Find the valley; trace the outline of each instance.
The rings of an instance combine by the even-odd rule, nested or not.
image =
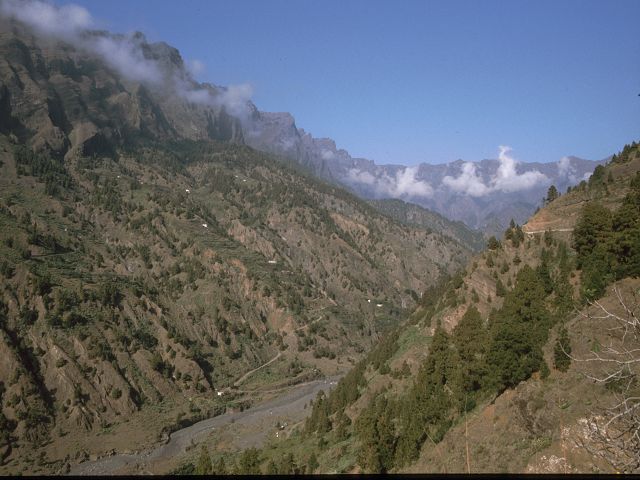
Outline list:
[[[496,159],[381,163],[350,155],[330,138],[317,138],[297,126],[293,114],[259,111],[248,84],[221,86],[195,80],[204,67],[174,47],[138,32],[122,34],[105,31],[83,6],[36,0],[0,0],[0,475],[253,475],[457,473],[638,473],[640,469],[640,145],[634,141],[613,155],[520,162],[508,147],[498,143]],[[481,114],[464,136],[441,109],[416,108],[420,126],[392,135],[395,110],[413,112],[413,99],[386,109],[389,138],[402,138],[408,148],[418,135],[424,147],[435,140],[474,147],[492,123]],[[245,43],[224,40],[207,48],[233,61]],[[373,108],[395,94],[366,96],[369,81],[361,81],[362,102]],[[475,101],[456,92],[448,102],[470,115]],[[373,145],[378,118],[355,122]],[[442,139],[419,121],[428,115],[446,127]],[[518,112],[503,130],[524,142]],[[343,110],[329,121],[346,129],[355,117]],[[290,91],[300,102],[304,81]],[[573,136],[593,146],[592,138]],[[437,87],[430,98],[440,101]]]
[[[440,234],[398,224],[349,195],[279,166],[277,162],[236,147],[223,147],[218,158],[196,160],[203,145],[190,145],[188,165],[181,165],[173,152],[154,150],[158,163],[174,161],[176,171],[170,174],[145,160],[92,161],[91,180],[79,169],[63,170],[73,188],[46,201],[45,185],[35,183],[28,214],[21,210],[20,187],[34,172],[35,164],[56,160],[17,153],[9,141],[3,158],[4,232],[13,238],[3,241],[6,301],[5,343],[10,360],[4,371],[5,399],[22,398],[12,411],[31,409],[58,426],[58,437],[81,438],[95,428],[112,429],[126,417],[166,401],[173,405],[164,421],[146,429],[151,438],[173,422],[198,419],[227,408],[247,407],[257,399],[233,390],[279,389],[347,369],[416,298],[426,279],[441,277],[470,254],[461,244],[450,250],[451,242]],[[12,373],[33,348],[46,352],[36,377]],[[184,395],[200,398],[187,409],[175,401]],[[268,180],[273,174],[290,181],[273,188]],[[50,433],[36,433],[25,423],[25,434],[45,439]],[[17,339],[32,331],[31,346]],[[242,163],[232,163],[223,157],[241,155]],[[417,259],[403,268],[408,252]],[[33,398],[16,392],[34,388]],[[12,442],[9,452],[18,453],[20,444]],[[394,239],[382,243],[375,237],[388,235]],[[20,312],[29,312],[27,323],[22,323]],[[332,255],[320,255],[324,244]],[[335,213],[329,215],[324,205],[331,205]]]

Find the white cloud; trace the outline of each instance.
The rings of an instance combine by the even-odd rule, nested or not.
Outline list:
[[[419,166],[407,167],[402,171],[398,171],[396,174],[395,191],[395,196],[402,196],[406,195],[411,196],[417,196],[430,197],[433,193],[433,189],[427,182],[415,179]]]
[[[507,146],[500,146],[499,160],[500,164],[493,182],[493,189],[505,192],[511,192],[529,189],[537,185],[549,181],[548,177],[542,173],[536,170],[528,171],[518,175],[516,168],[516,160],[507,154],[512,150]]]
[[[458,177],[446,176],[443,179],[442,184],[454,191],[475,197],[483,196],[496,191],[509,192],[513,192],[525,190],[532,188],[540,184],[549,182],[548,177],[542,173],[536,170],[529,171],[519,174],[517,171],[517,161],[509,155],[511,148],[506,146],[499,146],[500,153],[498,159],[500,163],[496,172],[491,178],[488,183],[484,182],[477,173],[475,164],[468,162],[463,164],[461,173]]]
[[[199,104],[212,106],[214,102],[212,94],[208,90],[204,89],[192,89],[185,85],[184,84],[184,88],[179,86],[178,91],[179,95],[184,98],[189,102]]]
[[[157,84],[162,82],[163,78],[162,74],[156,63],[144,57],[138,45],[133,42],[127,37],[120,37],[116,38],[100,36],[93,39],[87,39],[84,44],[87,49],[97,54],[111,67],[121,75],[131,80],[144,83]]]
[[[572,184],[577,184],[584,180],[588,180],[592,173],[591,171],[585,173],[581,178],[576,175],[576,169],[571,163],[571,159],[568,157],[562,157],[558,162],[558,175],[560,180],[565,180]]]
[[[462,165],[462,172],[458,177],[446,176],[443,178],[442,183],[453,191],[475,197],[483,196],[490,192],[490,188],[486,186],[476,172],[476,165],[471,162],[467,162]]]
[[[245,119],[249,112],[247,103],[252,95],[252,88],[249,84],[233,85],[221,89],[217,95],[207,89],[195,88],[192,83],[184,79],[181,72],[167,72],[157,61],[145,58],[139,38],[132,36],[102,34],[88,31],[94,23],[89,11],[79,5],[69,4],[59,7],[42,0],[0,0],[0,15],[17,20],[29,27],[36,33],[65,41],[78,48],[100,57],[105,63],[125,78],[134,81],[163,87],[172,91],[177,95],[192,103],[213,107],[224,107],[228,113],[241,119]],[[187,63],[187,67],[192,74],[200,73],[205,65],[197,59]]]
[[[187,67],[190,73],[195,77],[204,72],[206,68],[205,64],[201,61],[196,59],[193,59],[186,62]]]
[[[0,14],[7,17],[14,18],[31,27],[42,34],[63,38],[70,38],[91,27],[93,23],[90,13],[83,7],[72,4],[57,7],[49,3],[37,0],[28,1],[12,0],[4,0],[0,5]]]
[[[239,117],[244,117],[249,113],[248,110],[247,103],[252,96],[253,92],[252,86],[248,84],[241,84],[239,85],[230,85],[224,88],[223,93],[216,99],[220,106],[224,106],[230,114]]]
[[[422,180],[416,178],[419,166],[405,168],[396,172],[394,177],[384,174],[378,178],[369,172],[354,168],[349,170],[347,174],[348,180],[352,183],[359,183],[371,186],[380,194],[395,198],[404,197],[431,197],[433,194],[433,189],[430,184]]]
[[[279,141],[281,146],[286,150],[288,150],[294,147],[295,143],[293,139],[289,138],[281,138]]]
[[[173,80],[175,86],[175,90],[177,94],[192,103],[210,107],[224,107],[227,112],[233,116],[245,121],[250,113],[248,103],[251,98],[253,90],[250,84],[232,85],[225,87],[220,87],[215,91],[205,88],[193,88],[193,85],[175,76]]]
[[[145,58],[142,53],[139,44],[130,37],[124,36],[108,36],[88,33],[87,30],[93,26],[94,22],[88,10],[75,4],[69,4],[58,7],[50,3],[40,0],[4,0],[0,5],[0,14],[17,20],[29,27],[36,33],[68,42],[79,48],[101,57],[109,66],[126,78],[137,81],[151,83],[157,83],[161,81],[161,75],[160,70],[154,62]]]
[[[571,175],[575,173],[575,168],[571,164],[571,159],[565,156],[561,158],[558,162],[558,176],[561,178],[570,178]]]
[[[347,173],[347,178],[353,183],[359,183],[368,185],[372,186],[376,184],[376,177],[370,173],[366,171],[360,170],[355,168],[351,168]]]
[[[321,155],[322,159],[326,160],[330,160],[334,158],[335,157],[335,153],[332,151],[327,149],[323,149],[321,153]]]

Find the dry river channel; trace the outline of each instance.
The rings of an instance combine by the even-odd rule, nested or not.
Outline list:
[[[171,434],[167,442],[149,450],[131,454],[116,454],[91,461],[87,461],[71,467],[70,475],[102,475],[132,473],[141,473],[154,474],[167,473],[168,466],[176,464],[175,460],[184,454],[195,445],[204,440],[216,430],[228,427],[233,429],[234,444],[240,449],[251,447],[261,447],[272,429],[274,418],[287,418],[291,423],[300,421],[310,413],[311,409],[305,407],[317,394],[320,390],[327,392],[334,388],[341,376],[336,376],[309,382],[294,386],[278,397],[271,399],[241,412],[227,413],[201,421]]]

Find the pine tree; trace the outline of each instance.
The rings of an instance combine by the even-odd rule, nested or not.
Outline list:
[[[224,475],[228,474],[225,462],[224,457],[221,456],[216,463],[214,467],[213,473],[216,475]]]
[[[312,452],[307,463],[307,470],[309,474],[313,474],[315,471],[319,466],[319,465],[315,452]]]
[[[486,385],[492,390],[499,392],[516,385],[527,378],[540,367],[542,359],[542,346],[546,340],[552,319],[545,307],[546,292],[536,272],[526,264],[518,273],[514,289],[506,295],[502,309],[492,319],[492,335],[486,358],[489,375],[485,380]]]
[[[622,204],[615,213],[612,224],[613,236],[614,234],[613,250],[617,260],[616,271],[616,278],[622,278],[629,276],[640,276],[640,173],[639,171],[630,183],[630,189],[624,199]]]
[[[612,228],[612,217],[611,213],[608,209],[597,203],[588,203],[583,209],[581,216],[574,229],[574,248],[577,254],[577,267],[581,268],[598,244],[605,244],[609,239]]]
[[[200,456],[195,470],[195,474],[200,475],[209,475],[213,473],[211,459],[207,450],[204,444],[201,448]]]
[[[261,473],[260,468],[260,463],[261,463],[259,450],[253,447],[248,449],[244,450],[240,456],[238,465],[236,473],[244,475],[257,475]]]
[[[361,445],[358,456],[358,462],[364,471],[374,473],[387,473],[394,465],[394,460],[396,444],[396,439],[393,425],[391,421],[392,415],[391,406],[383,395],[378,395],[360,416],[356,425],[356,429]]]
[[[487,248],[490,250],[496,250],[500,248],[500,243],[496,238],[495,236],[491,236],[487,242]]]
[[[480,389],[481,384],[484,373],[484,355],[486,351],[488,338],[479,312],[474,306],[470,306],[454,330],[452,339],[455,346],[459,360],[450,364],[459,368],[461,377],[461,383],[460,387],[462,396],[470,392],[476,391]],[[452,377],[455,372],[449,373]]]
[[[567,371],[571,363],[571,359],[569,356],[571,352],[571,347],[567,329],[563,325],[559,332],[557,340],[554,349],[554,364],[555,368],[563,372]]]
[[[555,286],[555,295],[553,303],[555,310],[555,315],[557,320],[565,320],[567,315],[574,309],[574,302],[573,295],[574,290],[569,280],[569,275],[560,270],[554,282]]]
[[[270,459],[268,463],[267,464],[266,471],[266,475],[276,475],[280,473],[273,459]]]
[[[452,353],[449,335],[438,325],[430,346],[429,354],[424,364],[419,371],[414,384],[404,400],[400,408],[400,431],[396,451],[396,464],[400,466],[416,459],[424,442],[430,434],[433,438],[437,431],[441,433],[449,422],[450,415],[454,405],[451,390],[455,383],[451,381]]]
[[[329,400],[325,396],[324,391],[321,390],[317,395],[314,404],[311,416],[306,420],[305,430],[308,432],[318,432],[319,434],[323,434],[331,430],[331,422],[329,418],[330,410]]]
[[[294,457],[292,453],[286,453],[281,459],[278,465],[278,474],[285,475],[293,475],[297,473],[298,468]]]
[[[537,268],[536,267],[536,272],[545,290],[546,294],[550,294],[554,289],[554,283],[551,277],[549,265],[548,255],[548,251],[545,249],[543,249],[541,255],[541,261]]]
[[[351,423],[351,421],[347,415],[345,414],[343,409],[338,411],[336,418],[336,425],[335,431],[336,439],[339,441],[345,440],[348,436],[347,428]]]
[[[551,203],[551,202],[559,197],[559,193],[555,185],[551,185],[548,190],[545,198],[545,202],[546,204]]]

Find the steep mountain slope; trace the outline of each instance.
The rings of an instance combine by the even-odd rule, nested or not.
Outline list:
[[[36,149],[46,149],[60,156],[70,151],[87,155],[114,155],[114,148],[139,143],[144,140],[211,139],[242,142],[241,122],[229,114],[223,102],[224,90],[218,87],[196,84],[190,77],[177,50],[163,43],[148,44],[141,33],[128,37],[113,35],[106,32],[84,32],[79,35],[78,48],[58,39],[36,34],[23,25],[0,16],[0,103],[3,112],[0,132],[14,135],[20,143],[28,143]],[[103,46],[127,53],[130,49],[132,58],[159,78],[150,81],[126,74],[111,66],[89,49],[94,45]],[[188,96],[198,94],[208,101],[188,102]]]
[[[473,259],[464,273],[423,294],[420,305],[405,323],[384,337],[379,344],[340,381],[330,395],[319,395],[304,428],[254,454],[266,465],[272,458],[279,473],[292,472],[287,468],[319,472],[530,472],[546,473],[638,471],[638,364],[640,300],[638,293],[640,270],[640,146],[630,144],[605,167],[598,168],[589,180],[549,203],[523,229],[515,224],[508,229],[503,240],[489,239],[487,250]],[[540,230],[541,222],[549,222],[554,228]],[[214,458],[222,452],[214,445]],[[571,214],[581,204],[578,215]]]
[[[228,409],[243,409],[273,389],[346,370],[379,336],[412,308],[423,290],[465,263],[471,252],[448,236],[393,220],[344,190],[317,180],[275,158],[242,145],[240,115],[230,115],[235,105],[225,89],[192,83],[177,52],[164,44],[148,44],[142,36],[121,37],[102,32],[81,32],[77,49],[58,39],[35,36],[18,24],[0,19],[0,354],[0,473],[60,472],[70,464],[111,448],[130,449],[157,442],[161,434]],[[135,46],[141,65],[150,60],[161,78],[155,86],[128,77],[95,52],[96,44]]]
[[[487,267],[471,266],[474,275],[455,276],[444,289],[428,289],[467,261],[470,252],[447,236],[416,227],[429,216],[392,212],[401,223],[344,191],[242,145],[262,125],[269,136],[260,148],[290,143],[282,128],[320,149],[332,142],[315,140],[278,115],[251,111],[242,92],[193,82],[176,51],[165,44],[148,44],[142,35],[122,36],[77,30],[67,40],[36,35],[16,23],[0,20],[0,283],[0,432],[0,473],[63,472],[68,465],[109,450],[139,448],[192,421],[230,409],[242,409],[277,388],[346,370],[423,296],[409,327],[395,330],[347,375],[330,400],[318,399],[304,435],[291,439],[299,449],[331,440],[331,449],[319,450],[324,468],[340,457],[341,468],[352,469],[356,461],[366,470],[411,468],[409,460],[424,456],[423,431],[410,430],[411,425],[429,425],[428,434],[438,442],[460,418],[455,407],[469,410],[488,401],[485,390],[468,399],[449,399],[445,386],[459,395],[460,384],[448,385],[444,365],[457,365],[455,357],[448,357],[447,336],[474,303],[484,319],[493,308],[507,308],[494,321],[508,335],[510,313],[523,307],[520,300],[545,298],[556,317],[567,305],[559,293],[548,294],[541,279],[545,273],[569,289],[566,272],[568,250],[551,234],[546,239],[537,234],[528,243],[517,225],[509,229],[509,240],[481,258]],[[493,391],[512,386],[543,364],[537,362],[551,317],[544,308],[530,312],[541,326],[524,345],[532,354],[515,379],[505,374],[491,377]],[[367,188],[395,179],[411,186],[410,192],[429,192],[430,187],[414,169],[393,166],[392,174],[381,171]],[[413,383],[412,373],[432,386],[440,404],[413,412],[425,397]],[[410,432],[394,465],[384,448],[395,451],[394,427]],[[593,266],[610,258],[590,257],[583,268],[592,295],[596,288]],[[351,161],[345,151],[343,176],[371,180],[353,169],[370,161]],[[607,185],[626,180],[597,176],[589,183],[605,198]],[[438,165],[450,185],[460,185],[460,163],[452,171]],[[455,208],[471,210],[476,201],[465,193]],[[446,357],[434,358],[428,345],[440,346]],[[498,293],[501,279],[508,288],[515,278],[514,291]],[[316,158],[309,153],[302,165],[312,168]],[[492,183],[493,173],[488,170],[482,181]],[[388,396],[375,394],[389,383]],[[396,418],[395,425],[378,419]],[[478,327],[477,314],[468,321]]]
[[[267,383],[305,380],[321,371],[332,373],[343,362],[365,350],[380,330],[394,323],[425,287],[444,273],[453,271],[467,256],[467,250],[439,234],[398,224],[345,192],[307,178],[248,148],[208,143],[185,143],[124,153],[115,159],[77,157],[63,162],[12,144],[2,137],[2,233],[3,335],[0,343],[7,359],[0,370],[0,381],[4,385],[3,410],[13,426],[12,459],[47,438],[59,438],[71,430],[76,441],[81,430],[116,424],[146,405],[154,406],[164,398],[203,394],[231,385],[238,377],[282,352],[286,361]],[[205,401],[205,411],[211,411],[226,402]]]
[[[442,233],[453,238],[474,251],[480,251],[485,245],[485,241],[482,234],[469,228],[462,222],[453,222],[432,211],[423,208],[415,204],[405,202],[398,199],[385,199],[381,200],[371,200],[370,203],[377,209],[382,212],[403,223],[421,227]]]

